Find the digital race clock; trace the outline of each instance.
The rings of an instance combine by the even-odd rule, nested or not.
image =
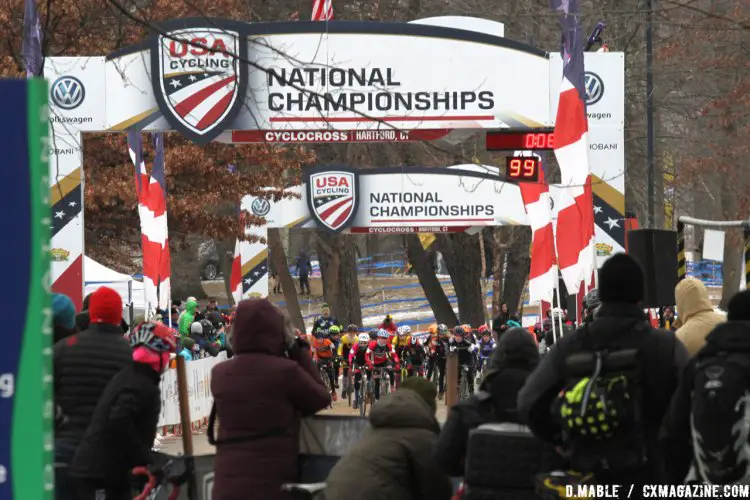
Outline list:
[[[538,182],[539,178],[539,173],[540,163],[539,158],[535,157],[521,156],[511,156],[506,158],[506,178],[513,181],[522,182]]]
[[[492,131],[486,133],[486,149],[490,151],[540,150],[552,150],[554,146],[554,129],[537,129],[520,131],[508,130]]]

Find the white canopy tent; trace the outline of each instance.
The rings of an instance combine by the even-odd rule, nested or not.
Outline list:
[[[137,315],[145,313],[145,295],[143,283],[126,274],[120,273],[105,266],[95,261],[87,256],[84,256],[84,265],[83,269],[85,289],[84,292],[86,296],[104,285],[118,292],[122,299],[123,305],[123,316],[129,323],[129,310],[128,306],[132,303],[133,309],[133,314]]]

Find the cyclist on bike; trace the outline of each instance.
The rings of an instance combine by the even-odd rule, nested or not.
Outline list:
[[[331,311],[330,307],[327,303],[323,303],[321,307],[321,314],[315,321],[311,332],[314,336],[319,330],[327,330],[334,325],[338,325],[338,321],[335,317],[331,316]]]
[[[357,336],[359,329],[355,324],[348,325],[346,333],[342,337],[339,343],[337,351],[339,362],[343,367],[343,376],[345,380],[348,379],[349,373],[349,353],[351,349],[357,342],[358,338]]]
[[[411,329],[409,325],[405,325],[397,328],[397,336],[393,337],[392,342],[394,349],[401,359],[403,359],[402,355],[404,350],[408,348],[411,341]]]
[[[424,364],[428,357],[426,348],[422,339],[417,337],[411,337],[411,339],[408,347],[405,351],[406,357],[401,357],[402,363],[407,363],[407,371],[408,377],[418,376],[421,377],[425,376],[424,369]]]
[[[484,364],[491,359],[496,346],[495,342],[492,338],[492,333],[486,325],[481,325],[478,330],[480,337],[480,339],[477,345],[478,358],[477,367],[477,371],[482,371]]]
[[[393,344],[388,342],[389,334],[386,330],[380,329],[378,332],[378,339],[370,343],[365,356],[367,365],[374,375],[377,370],[388,366],[388,362],[392,361],[395,370],[399,370],[399,359],[393,348]],[[378,380],[375,391],[376,399],[379,398],[379,387],[380,381]],[[393,371],[389,371],[389,375],[392,376]],[[393,385],[393,380],[390,384]]]
[[[333,363],[334,370],[335,388],[339,390],[339,377],[340,359],[338,356],[338,351],[341,341],[340,335],[341,331],[340,326],[334,325],[329,328],[329,336],[331,341],[333,345],[333,352],[334,356]]]
[[[427,378],[431,380],[433,376],[434,371],[438,370],[438,399],[442,399],[444,394],[444,386],[446,363],[449,345],[448,332],[448,327],[444,324],[439,324],[436,328],[436,337],[431,340],[431,344],[429,348],[430,356],[428,366],[428,374]]]
[[[334,345],[329,336],[328,330],[318,330],[313,336],[312,341],[312,345],[314,353],[314,360],[318,366],[324,370],[330,381],[331,394],[333,401],[337,401],[336,386],[336,378],[334,372],[334,354],[335,350]]]
[[[474,353],[478,347],[468,339],[464,326],[457,326],[454,330],[454,335],[450,342],[450,352],[456,352],[458,356],[459,372],[458,382],[460,388],[461,382],[461,378],[466,368],[468,386],[469,390],[469,395],[474,393],[474,364],[475,366]]]
[[[161,408],[160,382],[162,373],[168,368],[171,353],[176,351],[178,333],[162,324],[142,323],[133,330],[129,337],[133,362],[110,380],[100,398],[82,442],[79,446],[71,467],[70,474],[76,480],[80,499],[87,500],[131,498],[131,473],[134,467],[154,465],[154,456],[151,451],[155,439]]]
[[[362,379],[362,371],[367,365],[367,352],[371,342],[370,337],[367,333],[361,333],[358,337],[358,342],[353,345],[349,351],[348,357],[348,361],[354,373],[354,392],[355,398],[353,406],[356,410],[360,404],[359,397],[359,392]],[[371,377],[371,370],[366,370],[368,381]]]

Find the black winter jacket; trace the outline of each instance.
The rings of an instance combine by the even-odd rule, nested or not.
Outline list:
[[[161,408],[160,375],[146,364],[132,362],[130,366],[124,369],[113,378],[102,395],[85,436],[79,446],[70,470],[71,477],[97,484],[102,484],[115,488],[127,488],[130,484],[132,467],[149,465],[151,458],[151,450],[155,437]]]
[[[66,424],[56,430],[56,439],[64,439],[76,442],[81,440],[89,424],[95,408],[105,388],[111,379],[124,368],[132,363],[132,352],[120,326],[101,324],[94,324],[84,331],[62,340],[54,346],[54,380],[55,402],[61,410]]]
[[[683,484],[693,460],[693,451],[690,419],[691,413],[691,395],[695,378],[697,364],[700,358],[710,357],[720,352],[743,352],[750,356],[750,322],[738,322],[720,323],[706,338],[706,343],[688,363],[685,369],[679,386],[672,399],[669,411],[663,425],[659,448],[664,458],[664,462],[667,475],[666,479],[671,484]]]
[[[559,340],[542,360],[537,370],[530,376],[518,397],[518,409],[522,422],[526,423],[535,435],[548,442],[559,444],[560,431],[558,419],[554,418],[551,409],[555,397],[564,387],[565,361],[570,354],[587,351],[584,341],[605,345],[615,343],[621,349],[638,348],[643,357],[643,367],[645,382],[643,386],[645,430],[649,451],[650,464],[646,470],[634,471],[630,481],[656,482],[659,471],[656,445],[660,427],[688,358],[686,349],[673,333],[662,330],[655,330],[648,325],[646,316],[640,306],[625,304],[602,304],[594,322],[589,325],[589,330],[584,326]],[[644,336],[633,333],[637,326],[647,329],[650,335]]]
[[[469,434],[472,429],[486,423],[519,422],[516,410],[518,392],[538,363],[539,354],[531,335],[523,329],[512,329],[501,337],[486,375],[478,393],[452,407],[439,438],[436,451],[436,458],[445,473],[451,476],[463,476]]]

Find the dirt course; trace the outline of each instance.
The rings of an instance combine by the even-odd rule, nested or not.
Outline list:
[[[183,454],[183,449],[182,438],[177,436],[168,436],[158,438],[158,444],[154,447],[159,451],[174,455]],[[208,443],[207,437],[204,431],[200,431],[193,434],[194,455],[206,455],[215,453],[215,448]],[[359,416],[359,412],[349,407],[347,401],[339,399],[338,401],[333,403],[333,407],[319,412],[319,415]],[[437,418],[440,422],[444,422],[447,416],[448,409],[443,400],[438,402]]]

